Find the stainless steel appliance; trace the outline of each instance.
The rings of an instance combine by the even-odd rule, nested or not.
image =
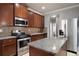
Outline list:
[[[23,32],[19,32],[21,31],[17,32],[12,32],[12,35],[17,37],[17,55],[20,56],[26,54],[28,51],[29,53],[29,48],[28,43],[31,42],[31,37]]]
[[[25,19],[19,17],[15,17],[14,25],[17,26],[28,26],[28,21],[29,20]]]
[[[31,40],[31,38],[29,36],[28,38],[24,38],[20,39],[17,40],[17,47],[18,55],[20,56],[27,53],[28,51],[29,53],[29,48],[28,44]]]
[[[73,19],[68,20],[68,37],[67,46],[67,50],[68,50],[72,51],[77,52],[77,30],[78,32],[77,25],[77,20],[79,19],[75,18],[71,18]]]

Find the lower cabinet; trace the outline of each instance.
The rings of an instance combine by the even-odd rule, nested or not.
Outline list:
[[[12,56],[16,55],[16,47],[15,49],[16,45],[14,43],[13,45],[7,46],[3,46],[2,49],[2,55],[5,56]]]
[[[2,53],[1,48],[1,40],[0,43],[0,57]]]
[[[32,40],[30,41],[34,41],[42,39],[47,37],[47,33],[43,34],[32,35],[31,38]]]
[[[47,52],[43,50],[30,46],[29,49],[30,50],[29,53],[30,56],[53,56],[56,55],[49,52]]]
[[[1,43],[0,48],[1,46],[0,52],[1,50],[0,55],[3,56],[15,56],[16,54],[16,39],[14,38],[10,38],[12,39],[7,39],[1,40]]]
[[[67,56],[67,50],[66,52],[67,48],[67,42],[60,48],[59,52],[55,53],[48,52],[44,50],[38,48],[32,47],[34,46],[29,46],[29,55],[32,56]]]

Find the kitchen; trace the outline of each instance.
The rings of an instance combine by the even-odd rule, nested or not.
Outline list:
[[[75,10],[76,12],[71,12],[69,11],[70,14],[69,14],[65,14],[68,15],[68,17],[64,17],[65,15],[64,16],[60,15],[61,14],[57,11],[58,13],[55,14],[56,10],[52,15],[51,12],[49,16],[49,13],[45,14],[45,15],[39,12],[35,11],[36,10],[38,9],[40,12],[39,8],[37,8],[38,6],[36,8],[35,10],[31,9],[34,8],[36,5],[34,5],[30,3],[15,3],[17,4],[11,3],[0,3],[0,56],[21,56],[25,54],[29,53],[29,56],[60,56],[58,55],[64,56],[62,55],[67,56],[67,47],[68,41],[67,43],[68,39],[68,34],[69,34],[68,30],[70,30],[69,27],[67,31],[67,21],[63,21],[59,20],[62,19],[66,19],[71,16],[69,16],[69,15],[74,14],[74,15],[72,15],[72,19],[73,18],[78,16],[73,16],[79,14],[77,11],[78,10]],[[64,4],[59,4],[60,6],[63,5],[65,6],[61,7],[63,9],[58,11],[62,11],[66,9],[66,10],[69,9],[73,9],[73,11],[74,11],[75,8],[79,7],[78,4],[69,4],[69,5],[62,3]],[[54,27],[51,31],[51,22],[54,23]],[[42,8],[43,10],[41,11],[45,12],[43,11],[47,12],[44,10],[45,8],[44,6]],[[66,8],[69,6],[75,6],[71,8]],[[66,13],[66,11],[62,12],[60,13],[63,14],[64,14],[64,12]],[[52,19],[55,18],[55,20],[54,21],[50,19]],[[66,25],[64,29],[64,25],[65,24]],[[40,4],[36,4],[38,5],[42,5]],[[77,46],[75,43],[75,47]],[[75,50],[76,51],[75,53],[75,55],[77,51]],[[52,2],[51,6],[53,4]],[[63,22],[65,23],[63,25]],[[54,7],[56,8],[55,5]],[[51,11],[50,9],[49,11]],[[54,14],[56,15],[53,15]],[[49,21],[50,20],[52,21]],[[57,20],[59,21],[56,21]],[[56,33],[53,33],[54,32]]]

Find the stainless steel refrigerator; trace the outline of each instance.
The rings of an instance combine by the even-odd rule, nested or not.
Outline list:
[[[78,29],[77,24],[78,20],[77,22],[78,18],[74,18],[72,19],[68,19],[68,37],[67,50],[68,50],[72,51],[77,52],[77,27]]]

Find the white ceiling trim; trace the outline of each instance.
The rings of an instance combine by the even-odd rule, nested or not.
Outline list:
[[[57,12],[70,9],[76,7],[78,7],[79,5],[79,4],[77,5],[71,6],[60,9],[53,11],[51,11],[49,12],[43,14],[46,15]]]
[[[38,14],[43,15],[43,14],[33,9],[29,8],[27,9]]]

